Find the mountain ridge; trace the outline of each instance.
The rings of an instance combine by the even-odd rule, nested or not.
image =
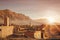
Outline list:
[[[3,20],[4,16],[4,15],[10,17],[8,18],[13,19],[16,20],[14,19],[25,20],[30,20],[30,17],[25,15],[21,13],[12,12],[11,10],[7,9],[3,10],[0,10],[0,18],[2,18]]]
[[[3,24],[4,22],[4,16],[10,17],[9,18],[10,24],[19,24],[19,25],[24,23],[25,25],[27,22],[28,21],[32,19],[30,17],[25,15],[21,13],[17,13],[12,11],[13,10],[7,9],[3,9],[5,10],[0,10],[0,24]],[[26,20],[26,23],[25,22]]]

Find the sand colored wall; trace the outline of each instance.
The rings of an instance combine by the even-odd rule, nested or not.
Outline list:
[[[13,28],[15,27],[11,26],[0,26],[1,31],[0,32],[0,37],[4,38],[5,37],[9,36],[9,35],[13,34]]]

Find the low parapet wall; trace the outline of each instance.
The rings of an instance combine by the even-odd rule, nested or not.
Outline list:
[[[13,30],[14,26],[0,26],[0,38],[4,38],[12,34],[13,34]]]

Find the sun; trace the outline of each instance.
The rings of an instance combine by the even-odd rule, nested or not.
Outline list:
[[[55,21],[53,17],[49,17],[47,18],[48,22],[49,23],[54,23]]]

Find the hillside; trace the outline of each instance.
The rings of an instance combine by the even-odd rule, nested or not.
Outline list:
[[[3,10],[0,10],[0,18],[2,18],[3,19],[5,14],[7,16],[11,19],[15,19],[14,20],[16,19],[23,20],[30,20],[30,18],[29,17],[24,15],[24,14],[13,12],[11,10],[7,9]]]
[[[30,17],[26,16],[23,14],[14,12],[8,9],[4,9],[6,10],[0,10],[0,23],[3,23],[4,15],[9,17],[10,19],[10,23],[15,23],[20,24],[21,22],[31,20]]]

